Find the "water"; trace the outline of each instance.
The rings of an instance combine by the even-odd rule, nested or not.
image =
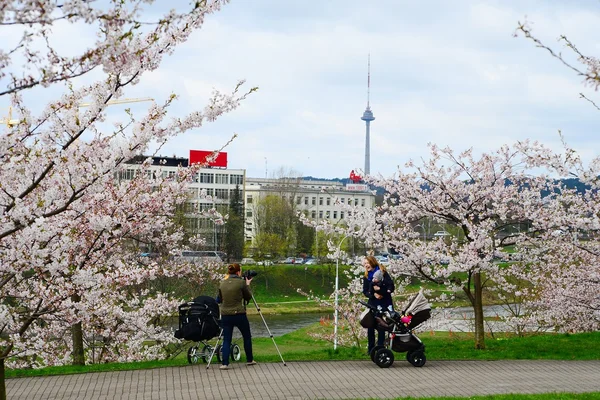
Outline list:
[[[433,310],[431,319],[419,326],[419,330],[454,331],[473,331],[473,311],[471,307],[460,307],[447,309],[439,308]],[[299,313],[295,314],[263,314],[267,326],[273,336],[277,337],[315,323],[320,321],[321,318],[327,318],[333,321],[333,314],[323,313]],[[248,315],[253,337],[269,337],[269,333],[260,315],[256,314]],[[485,317],[505,316],[509,313],[501,306],[487,306],[483,308]],[[486,322],[486,329],[491,329],[493,324],[494,331],[510,330],[510,328],[501,322]],[[238,329],[234,329],[234,338],[242,338]],[[177,322],[174,322],[174,328],[177,328]]]
[[[301,314],[287,314],[279,315],[263,314],[266,323],[272,335],[276,337],[296,330],[318,322],[323,317],[330,317],[329,315],[321,313],[303,313]],[[269,334],[260,315],[248,315],[249,320],[253,337],[269,337]],[[240,337],[238,330],[234,328],[234,338],[236,335]]]
[[[419,327],[419,330],[458,331],[474,331],[473,318],[473,312],[472,307],[458,307],[448,309],[440,308],[432,310],[432,318]],[[333,315],[325,313],[302,313],[301,314],[267,315],[263,314],[267,325],[274,337],[280,336],[320,321],[321,318],[328,318],[333,322]],[[270,337],[264,323],[259,315],[248,315],[250,323],[253,337]],[[484,316],[489,317],[502,316],[506,316],[509,314],[503,306],[484,306]],[[511,329],[499,321],[486,322],[486,329],[491,329],[493,324],[494,331],[507,330]],[[238,330],[234,328],[234,337],[241,337]]]

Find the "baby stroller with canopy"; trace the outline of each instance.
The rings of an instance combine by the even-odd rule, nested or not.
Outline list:
[[[179,315],[179,328],[174,332],[174,336],[179,339],[183,339],[198,342],[188,349],[187,356],[189,364],[196,364],[201,359],[206,363],[215,352],[219,363],[222,359],[222,346],[218,345],[216,351],[214,347],[206,342],[220,335],[222,331],[220,327],[220,314],[218,305],[215,299],[209,296],[198,296],[190,302],[183,303],[178,307]],[[232,344],[230,353],[232,360],[237,361],[241,358],[241,350],[238,344]]]
[[[388,332],[388,336],[385,342],[384,346],[376,346],[371,350],[370,355],[372,361],[382,368],[388,368],[394,363],[394,352],[407,352],[406,358],[409,363],[416,367],[421,367],[426,363],[425,346],[413,331],[418,326],[427,320],[431,317],[431,307],[421,290],[417,295],[413,297],[401,314],[390,309],[384,310],[380,307],[369,305],[361,301],[367,308],[361,317],[361,325],[366,328],[372,327],[384,330]]]

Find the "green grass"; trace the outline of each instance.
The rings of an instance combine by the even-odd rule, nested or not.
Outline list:
[[[548,334],[519,337],[508,335],[500,335],[495,338],[487,337],[485,350],[474,350],[472,334],[444,332],[423,332],[418,335],[426,345],[427,360],[494,360],[517,359],[578,360],[600,360],[600,332],[576,334]],[[345,360],[367,360],[365,353],[366,343],[361,343],[361,347],[340,347],[334,352],[332,343],[312,338],[308,333],[323,330],[331,330],[332,326],[323,326],[318,323],[275,338],[276,343],[286,362],[301,361]],[[183,343],[177,356],[168,360],[145,362],[102,364],[79,367],[68,366],[62,367],[53,367],[35,370],[6,370],[6,377],[38,376],[70,374],[104,371],[113,371],[143,369],[187,365],[187,349],[192,343]],[[271,338],[253,338],[254,353],[259,362],[282,362]],[[398,353],[397,358],[403,358],[403,353]]]
[[[589,393],[560,393],[538,394],[514,394],[492,395],[479,396],[459,397],[421,397],[417,398],[411,397],[400,397],[395,400],[462,400],[468,399],[471,400],[585,400],[600,399],[600,392],[591,392]]]
[[[306,300],[306,297],[298,293],[297,289],[307,292],[312,291],[315,295],[322,296],[329,296],[334,292],[335,278],[335,265],[282,265],[280,266],[270,266],[266,267],[260,266],[251,267],[259,274],[252,280],[252,291],[256,298],[260,298],[261,303],[288,301],[297,301]],[[339,270],[339,287],[345,287],[348,282],[344,272],[351,267],[340,265]]]

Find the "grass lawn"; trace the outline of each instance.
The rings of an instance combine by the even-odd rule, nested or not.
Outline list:
[[[397,400],[466,400],[464,399],[473,400],[587,400],[600,399],[600,392],[593,392],[591,393],[582,393],[578,394],[572,393],[561,393],[539,394],[517,394],[495,395],[460,397],[421,397],[417,398],[411,397],[403,397],[395,399]]]
[[[600,359],[600,332],[577,334],[548,334],[523,337],[515,337],[511,335],[498,335],[494,338],[487,337],[485,350],[475,350],[473,346],[473,338],[471,334],[442,332],[421,332],[419,336],[426,346],[427,360],[491,360],[516,359],[588,360]],[[366,360],[366,344],[363,340],[360,347],[340,347],[334,352],[332,343],[311,337],[308,333],[323,330],[331,331],[331,327],[317,324],[274,338],[285,361],[352,360]],[[188,342],[180,345],[180,353],[172,359],[159,361],[132,363],[99,364],[82,367],[54,367],[35,370],[6,370],[7,377],[35,376],[80,373],[99,371],[111,371],[153,368],[182,365],[187,365],[187,348],[192,344]],[[254,338],[253,342],[254,352],[259,362],[282,362],[271,338]]]

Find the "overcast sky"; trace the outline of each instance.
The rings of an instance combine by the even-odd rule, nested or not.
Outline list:
[[[361,118],[367,102],[367,56],[371,55],[371,107],[376,119],[371,126],[371,172],[389,176],[409,159],[427,158],[427,142],[462,150],[473,146],[478,153],[529,137],[559,149],[558,129],[588,159],[600,148],[598,128],[600,113],[578,95],[582,91],[600,103],[600,95],[583,86],[581,78],[523,37],[512,37],[519,20],[529,20],[534,32],[545,43],[568,53],[555,39],[565,33],[584,53],[600,56],[600,43],[596,35],[600,26],[600,1],[500,0],[496,1],[312,0],[234,0],[219,13],[210,17],[202,28],[155,72],[145,77],[141,84],[126,93],[126,97],[151,97],[162,101],[172,92],[182,96],[172,111],[179,116],[203,106],[213,87],[230,91],[239,79],[247,79],[247,87],[259,86],[259,91],[249,97],[237,111],[171,142],[160,154],[187,157],[189,149],[219,149],[235,132],[240,136],[228,147],[229,167],[246,169],[249,177],[263,177],[282,167],[320,178],[347,177],[352,169],[364,168],[365,125]],[[112,118],[124,111],[115,105],[109,110]]]

